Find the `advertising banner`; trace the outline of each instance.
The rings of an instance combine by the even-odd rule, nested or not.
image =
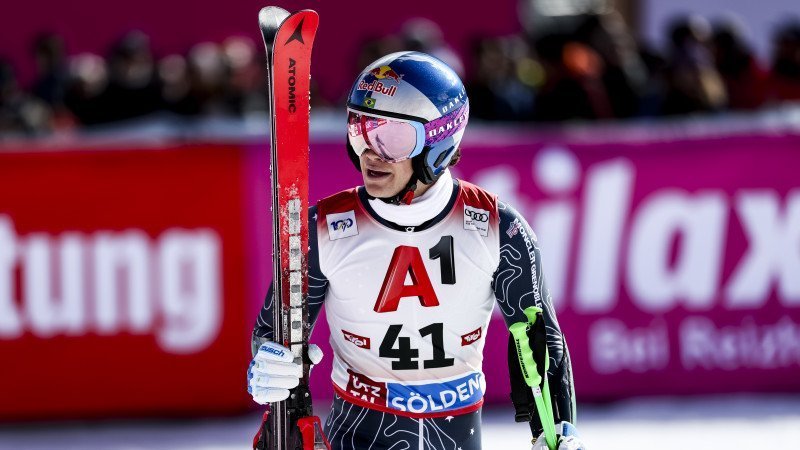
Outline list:
[[[224,414],[253,407],[245,390],[245,370],[250,357],[249,335],[271,278],[268,162],[265,144],[188,144],[79,149],[30,148],[0,152],[0,359],[0,421],[41,418]],[[578,400],[610,400],[640,395],[673,395],[736,392],[784,392],[800,390],[800,153],[800,135],[759,134],[663,140],[641,135],[609,137],[469,135],[454,174],[498,194],[526,217],[539,239],[546,279],[571,353]],[[359,183],[360,178],[339,141],[312,143],[311,202]],[[497,314],[481,338],[485,338],[486,401],[508,403],[505,324]],[[326,359],[311,373],[314,398],[330,399],[331,350],[323,311],[311,339],[325,349]]]
[[[462,176],[497,193],[524,213],[539,237],[547,280],[573,358],[577,393],[581,400],[606,400],[638,395],[787,391],[800,390],[800,153],[800,136],[760,135],[663,141],[655,140],[598,142],[561,140],[535,142],[470,151],[457,168]],[[502,367],[500,357],[484,366]],[[493,393],[505,399],[506,391]]]
[[[249,406],[249,397],[244,390],[244,371],[249,360],[249,323],[246,298],[245,219],[243,208],[242,160],[245,154],[231,145],[193,145],[157,148],[124,148],[56,151],[29,148],[24,151],[0,152],[0,361],[0,421],[35,418],[194,415],[240,411]]]
[[[572,357],[576,387],[579,400],[609,400],[639,395],[798,391],[800,387],[800,147],[800,135],[754,135],[669,140],[622,137],[615,139],[516,137],[494,140],[484,137],[469,139],[454,173],[497,194],[525,215],[540,241],[545,274]],[[340,145],[316,144],[312,153],[312,200],[359,182]],[[488,387],[486,401],[508,402],[505,324],[497,314],[488,330],[484,366]],[[313,338],[323,342],[326,328],[320,323]],[[318,391],[327,389],[325,378],[316,378]]]

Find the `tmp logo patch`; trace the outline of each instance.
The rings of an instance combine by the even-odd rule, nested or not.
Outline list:
[[[358,234],[358,230],[355,215],[353,210],[340,213],[327,214],[326,219],[328,226],[329,239],[334,240],[354,236]]]
[[[468,205],[464,205],[464,229],[478,231],[483,236],[488,236],[489,212],[485,210],[473,207]]]

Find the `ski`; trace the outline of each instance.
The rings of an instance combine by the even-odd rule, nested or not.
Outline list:
[[[310,392],[308,387],[310,364],[307,357],[309,330],[307,301],[308,281],[307,274],[308,252],[308,207],[310,58],[318,21],[318,14],[311,10],[304,10],[291,14],[279,7],[265,7],[259,13],[259,24],[266,49],[271,113],[270,174],[272,184],[273,252],[273,300],[275,304],[273,322],[274,340],[290,349],[296,363],[303,365],[303,376],[299,386],[292,390],[289,399],[274,404],[265,412],[263,421],[252,446],[259,450],[329,450],[330,446],[323,434],[319,418],[313,416]]]

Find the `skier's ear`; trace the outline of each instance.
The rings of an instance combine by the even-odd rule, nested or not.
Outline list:
[[[461,157],[461,151],[459,146],[455,151],[449,162],[448,167],[451,167],[456,165],[459,161]]]

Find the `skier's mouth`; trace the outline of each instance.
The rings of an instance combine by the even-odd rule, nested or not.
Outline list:
[[[367,173],[368,177],[373,178],[383,178],[387,177],[392,174],[389,172],[385,172],[373,169],[367,169]]]

